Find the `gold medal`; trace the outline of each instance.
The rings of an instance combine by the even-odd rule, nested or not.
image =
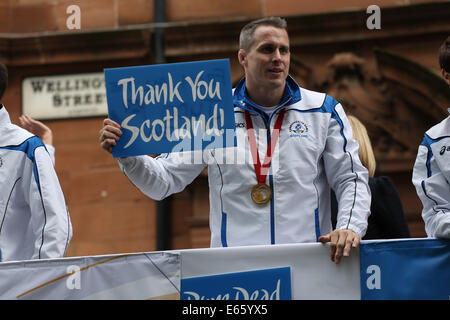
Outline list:
[[[269,141],[268,142],[268,147],[266,151],[266,156],[262,165],[261,164],[257,147],[255,135],[251,118],[249,112],[245,109],[245,117],[247,128],[249,142],[256,176],[257,184],[252,187],[251,194],[252,199],[256,204],[260,204],[262,205],[267,203],[271,200],[272,194],[271,188],[265,183],[267,174],[271,163],[273,151],[278,140],[286,109],[282,109],[279,114],[277,119]]]
[[[263,183],[259,183],[255,185],[254,185],[251,190],[251,196],[253,201],[257,204],[265,204],[269,202],[272,196],[272,192],[270,188],[267,184]]]

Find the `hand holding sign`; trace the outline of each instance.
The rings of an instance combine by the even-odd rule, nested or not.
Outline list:
[[[111,153],[112,153],[112,149],[116,144],[118,140],[122,134],[122,132],[120,129],[120,125],[118,124],[114,121],[108,118],[103,121],[103,127],[100,131],[100,139],[101,147]]]
[[[109,115],[110,119],[104,120],[104,126],[100,133],[101,146],[112,153],[114,157],[120,157],[192,150],[202,150],[209,147],[224,147],[235,146],[235,139],[226,139],[225,144],[223,138],[227,130],[231,130],[234,137],[234,114],[232,102],[231,78],[228,60],[207,61],[121,68],[105,69],[105,80]],[[213,143],[220,140],[220,144]]]

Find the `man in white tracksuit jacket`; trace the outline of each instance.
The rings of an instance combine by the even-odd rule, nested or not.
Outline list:
[[[63,193],[53,166],[52,156],[47,151],[41,139],[27,131],[11,123],[9,115],[5,107],[0,103],[0,240],[1,262],[12,261],[63,257],[72,235],[72,228]],[[2,74],[0,96],[1,97],[6,86],[4,75],[6,68],[2,68],[0,72]]]
[[[239,57],[246,74],[233,91],[233,95],[237,140],[237,147],[232,150],[222,149],[203,150],[202,163],[187,163],[181,154],[174,153],[161,155],[155,159],[147,156],[119,158],[119,165],[128,178],[144,193],[154,199],[162,199],[174,193],[181,191],[197,177],[206,165],[208,166],[211,242],[211,247],[312,242],[331,242],[331,257],[337,264],[342,256],[348,256],[351,248],[359,245],[360,238],[365,234],[370,207],[370,190],[367,183],[368,173],[359,160],[357,142],[353,140],[351,128],[341,105],[329,96],[300,88],[288,74],[289,66],[289,43],[284,20],[270,18],[245,28]],[[256,203],[251,196],[252,188],[257,182],[249,137],[249,126],[253,126],[256,145],[261,163],[265,159],[269,139],[274,136],[276,123],[282,113],[283,119],[268,174],[264,182],[270,189],[272,195],[267,203]],[[100,134],[101,146],[109,151],[121,134],[119,125],[106,118]],[[332,232],[330,209],[330,186],[334,189],[339,200],[339,212],[336,232]],[[251,36],[250,48],[245,45],[245,32]],[[259,102],[264,95],[265,103]]]
[[[425,223],[426,234],[430,237],[446,238],[450,239],[450,135],[450,115],[446,119],[434,126],[425,133],[424,138],[418,150],[418,153],[414,167],[412,180],[418,195],[421,200],[423,205],[422,216]],[[441,46],[439,60],[443,77],[446,82],[450,85],[450,36]]]

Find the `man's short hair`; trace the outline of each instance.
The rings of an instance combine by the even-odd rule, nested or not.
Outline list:
[[[442,44],[440,47],[439,52],[439,63],[441,68],[446,71],[450,73],[450,35]]]
[[[278,28],[287,30],[287,23],[285,19],[278,17],[266,17],[261,19],[255,20],[249,23],[242,28],[240,33],[239,42],[239,49],[243,49],[247,52],[250,50],[254,42],[253,35],[257,27],[262,26],[272,26]]]
[[[8,71],[6,66],[1,62],[0,63],[0,99],[2,98],[5,91],[8,85]]]

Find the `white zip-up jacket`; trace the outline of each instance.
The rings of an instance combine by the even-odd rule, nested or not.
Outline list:
[[[425,133],[424,138],[419,148],[413,171],[412,181],[416,189],[417,193],[423,204],[422,216],[425,223],[425,228],[426,232],[429,237],[450,238],[450,133],[450,115],[446,119],[431,128]]]
[[[144,193],[150,197],[158,200],[181,191],[197,177],[204,167],[208,166],[211,242],[211,247],[312,242],[332,231],[330,208],[330,186],[334,189],[339,201],[337,229],[350,229],[363,236],[366,230],[371,198],[368,182],[368,173],[359,160],[357,143],[352,137],[352,130],[341,105],[330,96],[300,88],[292,78],[288,76],[285,92],[281,103],[269,117],[245,95],[245,78],[240,82],[233,91],[237,141],[237,148],[207,149],[199,157],[203,162],[186,163],[182,153],[165,154],[155,158],[140,156],[119,159],[119,165],[128,178]],[[257,182],[247,134],[244,110],[250,111],[261,162],[265,159],[267,143],[279,113],[283,107],[286,111],[266,182],[272,190],[272,199],[264,205],[254,203],[251,198],[250,190]]]
[[[52,159],[41,140],[29,132],[11,123],[6,107],[0,106],[0,239],[1,261],[12,261],[63,257],[72,235],[72,228],[63,193],[53,166]]]

